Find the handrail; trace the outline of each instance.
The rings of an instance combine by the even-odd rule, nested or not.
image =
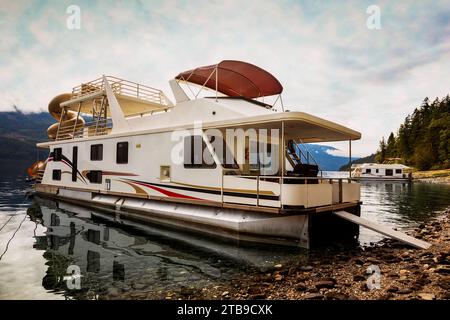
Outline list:
[[[74,125],[64,125],[60,126],[57,137],[57,141],[62,140],[66,140],[78,138],[106,135],[107,135],[109,130],[112,128],[112,121],[109,117],[108,119],[100,118],[99,120],[95,120],[83,123],[84,125],[74,129]]]
[[[278,182],[266,181],[268,182],[277,183],[280,187],[280,198],[281,196],[281,187],[284,183],[285,180],[304,180],[304,184],[308,186],[310,180],[327,181],[330,185],[335,183],[338,185],[339,203],[342,203],[343,183],[345,181],[349,184],[358,182],[353,179],[349,178],[319,177],[307,177],[287,176],[255,175],[225,175],[226,170],[222,170],[221,183],[221,202],[224,203],[228,202],[224,200],[224,190],[226,189],[224,186],[224,176],[230,177],[243,178],[247,178],[256,179],[256,207],[260,207],[260,196],[263,192],[268,190],[261,190],[260,186],[261,180],[265,182],[265,179],[273,179],[278,180]],[[282,205],[281,198],[280,200],[280,208]]]
[[[112,90],[115,94],[123,96],[130,97],[169,107],[173,105],[163,91],[149,86],[127,80],[122,79],[112,76],[106,76],[107,81],[109,82]],[[105,92],[105,85],[103,77],[101,77],[74,87],[72,90],[72,96],[70,100],[74,100],[98,92]]]

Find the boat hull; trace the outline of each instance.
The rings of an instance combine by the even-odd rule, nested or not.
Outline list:
[[[101,194],[89,191],[73,190],[62,188],[50,188],[37,184],[36,193],[40,196],[62,201],[103,211],[112,215],[116,221],[128,220],[171,227],[203,234],[214,237],[246,243],[255,243],[298,247],[307,249],[311,248],[311,233],[318,234],[315,230],[322,229],[323,224],[311,223],[317,215],[326,216],[327,211],[318,212],[304,211],[277,214],[248,210],[161,201],[115,195]],[[353,204],[349,210],[356,208],[355,214],[359,215],[359,204]],[[340,229],[338,233],[349,236],[348,232]],[[335,226],[337,222],[330,222]],[[339,225],[339,229],[346,226]]]

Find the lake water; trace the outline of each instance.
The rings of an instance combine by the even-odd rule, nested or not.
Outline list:
[[[46,200],[28,199],[29,184],[25,182],[25,170],[27,163],[1,161],[0,166],[0,299],[41,299],[96,298],[106,292],[125,291],[132,297],[165,298],[167,291],[178,291],[194,287],[200,288],[206,285],[215,285],[241,274],[265,269],[277,264],[306,258],[305,251],[292,249],[276,249],[257,246],[236,247],[232,244],[174,230],[128,222],[117,223],[104,213]],[[408,229],[428,220],[450,204],[450,186],[444,185],[417,183],[378,183],[362,184],[361,194],[363,203],[361,216],[376,222],[403,229]],[[361,245],[379,241],[382,237],[361,227],[359,239]],[[77,280],[68,281],[64,279],[69,267],[76,273],[81,272],[81,290],[70,290],[67,286],[68,282],[76,288]],[[326,173],[330,176],[342,176],[346,173]]]

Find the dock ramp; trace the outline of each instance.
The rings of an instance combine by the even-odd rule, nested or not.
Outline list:
[[[398,231],[394,230],[391,228],[378,224],[345,211],[339,211],[333,212],[333,214],[348,221],[352,222],[369,229],[400,241],[408,244],[414,247],[421,249],[427,249],[432,245],[429,243],[424,241],[410,236]]]

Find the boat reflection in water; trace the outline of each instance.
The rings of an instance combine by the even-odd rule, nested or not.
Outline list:
[[[198,235],[124,220],[101,212],[64,203],[35,198],[33,204],[28,210],[28,215],[33,222],[44,225],[47,229],[44,235],[35,235],[34,249],[44,250],[44,257],[47,261],[48,268],[42,283],[45,289],[58,294],[76,298],[101,298],[103,294],[134,298],[165,298],[167,291],[176,291],[202,287],[209,284],[219,283],[243,273],[262,271],[279,263],[300,262],[306,258],[305,252],[299,248],[278,248],[244,246],[202,237]],[[81,277],[81,288],[73,288],[76,284],[75,278],[67,280],[68,270],[80,271]]]

